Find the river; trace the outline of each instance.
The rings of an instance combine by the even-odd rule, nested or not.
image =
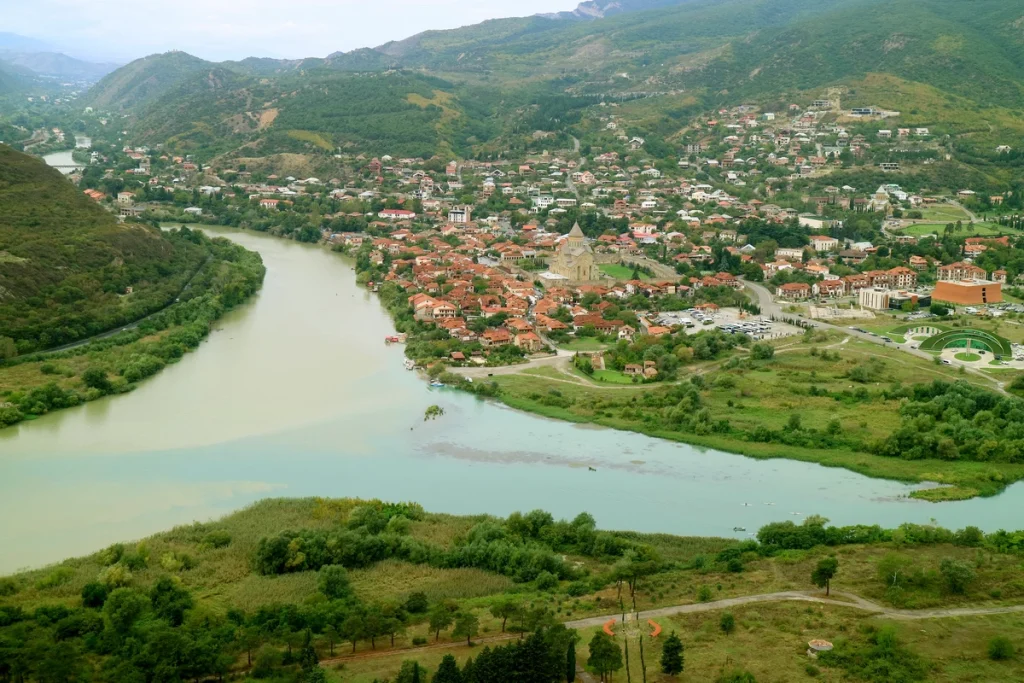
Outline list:
[[[84,165],[74,160],[73,155],[71,150],[56,152],[44,156],[43,159],[49,166],[58,166],[62,174],[69,175],[75,171],[83,169]]]
[[[999,497],[937,505],[905,499],[911,487],[793,460],[760,461],[612,430],[543,419],[447,389],[435,390],[402,366],[402,348],[383,344],[393,325],[375,297],[356,286],[352,267],[343,257],[318,248],[251,232],[219,231],[263,256],[268,272],[263,290],[251,301],[227,315],[200,348],[131,392],[44,417],[0,432],[0,574],[94,551],[112,542],[135,539],[179,524],[218,517],[268,496],[354,496],[417,501],[433,512],[503,514],[542,507],[563,518],[589,510],[602,527],[696,535],[745,536],[733,527],[754,531],[763,523],[821,513],[838,524],[928,522],[932,517],[949,528],[975,524],[987,530],[1020,526],[1021,484]],[[444,417],[424,423],[424,410],[433,403],[444,407]]]

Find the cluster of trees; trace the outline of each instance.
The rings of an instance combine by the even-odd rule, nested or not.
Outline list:
[[[487,646],[477,655],[468,659],[461,668],[453,655],[445,655],[433,675],[413,660],[404,662],[395,683],[425,683],[429,680],[435,683],[557,683],[576,680],[575,661],[575,650],[578,634],[560,625],[552,625],[538,630],[522,640],[493,648]]]
[[[936,381],[930,384],[893,388],[885,396],[892,399],[906,399],[900,409],[902,425],[888,437],[873,446],[873,451],[881,455],[909,459],[965,460],[984,462],[1024,462],[1024,402],[1017,398],[1004,396],[979,388],[964,381],[953,382]]]
[[[952,531],[937,526],[906,523],[894,529],[885,529],[877,525],[826,526],[828,520],[815,516],[806,519],[803,524],[797,525],[790,521],[771,523],[762,527],[757,533],[758,552],[768,555],[784,550],[803,550],[820,546],[865,545],[885,543],[894,543],[907,546],[949,544],[965,547],[986,548],[997,553],[1015,553],[1024,551],[1024,531],[1008,532],[1002,530],[987,534],[976,527],[966,527],[960,530]]]
[[[525,515],[515,513],[503,522],[489,519],[474,526],[463,541],[446,550],[407,536],[407,519],[403,514],[375,515],[375,524],[366,524],[354,514],[346,529],[287,531],[261,540],[254,554],[253,565],[257,572],[268,575],[319,569],[324,566],[335,565],[351,568],[364,567],[386,559],[400,559],[408,562],[446,568],[473,567],[510,576],[517,582],[570,580],[579,578],[581,573],[564,561],[560,553],[571,552],[592,556],[619,556],[634,548],[632,544],[606,532],[597,531],[592,517],[583,513],[571,522],[555,521],[547,512],[535,511]]]

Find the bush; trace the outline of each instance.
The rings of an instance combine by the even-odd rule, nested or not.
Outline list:
[[[536,586],[539,590],[546,591],[552,590],[558,587],[559,581],[557,576],[547,571],[543,571],[536,577]]]
[[[83,588],[81,594],[83,606],[91,608],[98,608],[102,607],[106,600],[109,593],[109,588],[104,583],[96,582],[89,582]]]
[[[340,599],[351,595],[351,587],[347,572],[343,566],[337,565],[325,565],[319,570],[318,577],[318,588],[321,593],[331,600]]]
[[[996,661],[1003,661],[1011,659],[1015,653],[1015,648],[1011,640],[1004,636],[997,636],[990,640],[988,647],[988,655],[991,660]]]
[[[224,531],[214,531],[209,533],[203,538],[202,545],[209,548],[223,548],[228,546],[232,543],[232,538],[230,534]]]
[[[697,598],[699,602],[707,602],[712,599],[713,595],[711,588],[703,584],[698,590],[697,594]]]
[[[735,630],[736,624],[734,616],[731,613],[727,612],[721,615],[719,626],[722,632],[728,635],[732,634]]]
[[[960,595],[965,594],[967,590],[976,578],[976,571],[966,562],[949,558],[947,558],[941,561],[940,572],[945,580],[947,588],[951,593]]]
[[[429,602],[425,593],[421,592],[414,592],[406,599],[405,608],[410,614],[421,614],[426,613],[429,607]]]
[[[420,646],[428,644],[428,639],[421,636],[417,636],[412,638],[412,646]]]

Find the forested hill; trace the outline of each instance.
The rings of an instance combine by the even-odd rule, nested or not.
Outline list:
[[[117,219],[83,194],[57,172],[39,160],[0,144],[0,266],[0,336],[14,340],[20,353],[76,341],[134,320],[173,301],[192,274],[206,260],[203,250],[180,240],[170,241],[155,228],[117,223]]]
[[[183,52],[170,52],[164,54],[152,55],[129,63],[104,77],[86,93],[84,104],[98,109],[127,110],[146,106],[184,82],[209,70],[213,64]]]
[[[539,129],[565,133],[574,117],[554,115],[545,123],[530,114],[552,98],[577,98],[568,108],[577,109],[606,96],[660,96],[649,104],[651,114],[675,115],[743,103],[776,103],[817,98],[824,87],[843,86],[855,92],[866,78],[894,77],[909,89],[924,85],[958,112],[999,108],[1002,119],[1024,109],[1024,10],[1002,0],[644,0],[614,3],[601,0],[578,9],[593,20],[539,16],[496,20],[449,31],[431,31],[377,47],[303,60],[250,59],[215,64],[178,52],[140,59],[107,76],[86,95],[86,105],[130,113],[134,140],[147,144],[169,143],[175,151],[212,156],[245,149],[243,156],[264,156],[286,152],[321,154],[348,151],[407,156],[472,155],[496,149],[515,150],[514,137]],[[866,101],[912,112],[919,103],[891,96],[887,101]]]

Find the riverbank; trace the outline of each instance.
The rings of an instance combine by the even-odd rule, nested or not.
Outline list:
[[[172,305],[159,312],[130,324],[122,331],[64,351],[32,354],[11,359],[0,366],[0,428],[37,418],[53,411],[77,406],[109,395],[131,392],[141,382],[196,349],[209,333],[214,323],[227,312],[246,301],[261,287],[265,273],[260,255],[222,239],[210,239],[199,233],[191,233],[191,240],[205,249],[208,256]]]
[[[966,665],[982,680],[1015,680],[1024,675],[1024,660],[989,657],[990,642],[1000,635],[1018,643],[1024,632],[1024,589],[1017,580],[1021,534],[982,534],[973,529],[951,532],[932,526],[832,528],[822,520],[768,525],[751,541],[600,531],[586,513],[561,522],[541,511],[500,517],[433,514],[415,504],[319,498],[266,500],[215,522],[189,525],[0,581],[0,642],[8,642],[7,654],[35,651],[27,678],[56,659],[81,676],[103,666],[127,674],[159,665],[191,667],[182,678],[255,674],[270,678],[297,675],[304,659],[319,660],[326,680],[362,683],[395,676],[409,659],[434,671],[445,654],[462,663],[481,652],[465,642],[499,647],[523,634],[560,632],[562,627],[578,631],[578,664],[588,665],[588,642],[609,623],[633,675],[663,682],[659,664],[666,636],[678,632],[686,647],[686,673],[695,680],[716,680],[724,665],[749,671],[756,680],[794,680],[807,675],[806,643],[814,638],[834,642],[837,656],[814,662],[821,680],[925,680],[919,675],[899,678],[891,667],[874,677],[858,675],[850,659],[875,645],[875,633],[891,630],[887,646],[899,651],[885,665],[928,672],[927,681],[956,681]],[[811,578],[822,559],[837,558],[828,596]],[[175,659],[167,642],[188,646],[193,656]],[[127,639],[158,658],[137,658]],[[641,617],[620,624],[622,610]],[[647,657],[639,656],[641,632]],[[499,548],[501,562],[487,559]]]
[[[1024,463],[1017,445],[1000,452],[980,452],[955,433],[955,424],[934,424],[919,433],[921,448],[907,432],[920,429],[903,418],[902,408],[909,400],[918,400],[915,387],[927,387],[939,380],[952,392],[961,382],[977,391],[989,391],[981,380],[927,360],[835,333],[810,332],[800,339],[773,341],[773,352],[758,360],[745,348],[720,350],[712,361],[682,360],[678,378],[658,384],[611,387],[573,368],[567,359],[556,367],[532,368],[471,378],[447,365],[446,335],[414,320],[403,291],[383,285],[380,300],[400,330],[409,334],[408,355],[446,384],[548,418],[603,426],[761,459],[783,458],[847,469],[870,477],[927,485],[909,495],[928,502],[947,502],[996,495],[1024,477]],[[357,276],[363,284],[381,272],[370,263],[366,246],[357,260]],[[980,432],[966,441],[1003,439],[1000,431]],[[974,414],[965,414],[959,419],[972,421]],[[701,331],[696,337],[719,334]]]

